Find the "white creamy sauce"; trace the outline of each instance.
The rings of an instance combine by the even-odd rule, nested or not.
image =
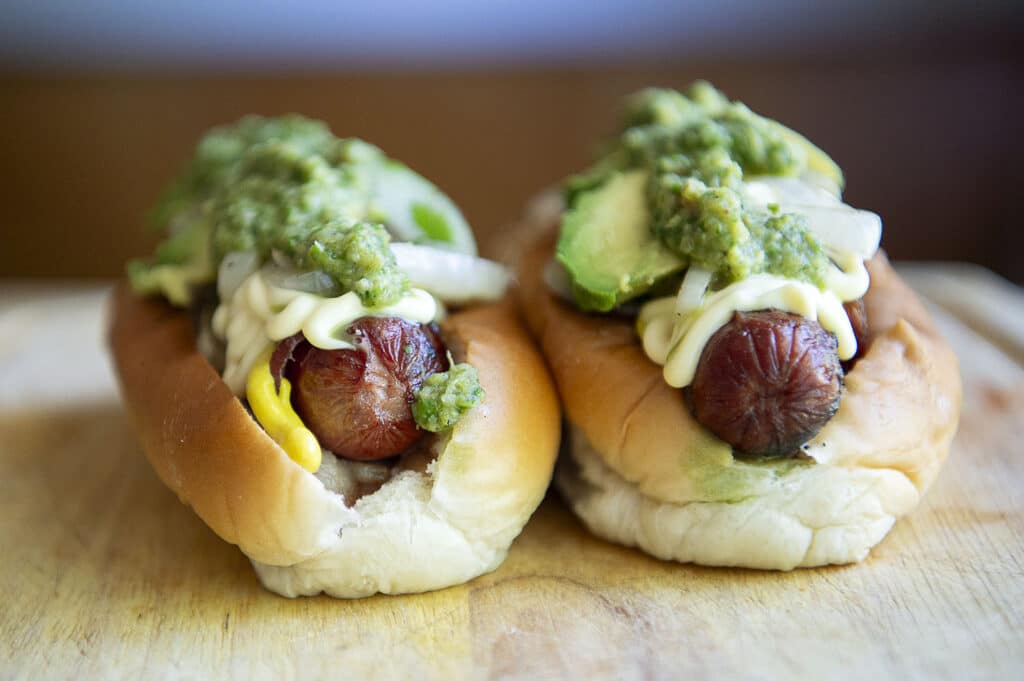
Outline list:
[[[254,363],[268,346],[301,331],[313,346],[329,350],[354,348],[345,337],[345,328],[361,317],[400,317],[415,323],[426,323],[436,320],[441,309],[432,295],[423,290],[414,288],[395,304],[373,308],[364,307],[353,291],[336,297],[326,297],[270,284],[260,269],[244,279],[226,302],[222,301],[213,315],[212,325],[214,333],[226,343],[224,380],[236,395],[244,395],[247,377]]]
[[[850,207],[828,192],[795,179],[782,179],[778,181],[757,180],[745,184],[744,199],[756,204],[778,203],[783,211],[806,213],[803,206],[812,206],[811,211],[818,211],[810,223],[832,261],[826,276],[824,291],[809,283],[768,274],[753,275],[717,291],[707,291],[707,274],[694,268],[696,275],[687,274],[679,294],[650,301],[641,309],[637,324],[644,350],[651,360],[663,366],[665,381],[674,387],[685,387],[692,382],[703,349],[712,336],[732,319],[734,313],[774,309],[796,314],[815,321],[837,337],[839,358],[845,360],[855,356],[857,349],[856,337],[842,302],[857,300],[867,292],[871,281],[863,262],[877,250],[882,225],[876,215]],[[822,222],[830,213],[842,218],[834,223]]]
[[[692,381],[704,346],[717,331],[731,320],[735,312],[748,312],[767,309],[783,310],[815,321],[838,338],[838,354],[841,359],[848,359],[856,353],[857,343],[850,321],[839,297],[829,290],[821,291],[812,284],[760,273],[706,296],[700,308],[688,314],[677,315],[672,309],[674,296],[653,301],[643,308],[640,315],[645,318],[642,341],[645,351],[652,360],[663,365],[665,381],[674,387],[684,387]]]

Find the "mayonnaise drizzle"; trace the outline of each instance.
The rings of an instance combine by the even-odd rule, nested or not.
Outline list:
[[[677,296],[658,298],[642,306],[637,322],[637,328],[645,352],[651,360],[663,366],[663,376],[669,385],[680,388],[691,384],[704,347],[712,336],[733,318],[733,313],[772,309],[793,313],[815,321],[838,338],[838,358],[845,360],[855,356],[858,342],[842,302],[860,299],[867,291],[871,282],[861,252],[830,248],[825,247],[832,262],[826,274],[823,290],[809,283],[768,274],[757,274],[732,284],[718,291],[705,293],[693,309],[680,308]],[[751,190],[762,193],[761,200],[776,200],[769,187],[751,183]],[[835,198],[830,198],[837,205],[844,206]]]
[[[837,337],[839,359],[848,359],[856,353],[857,343],[851,324],[840,299],[831,291],[822,291],[812,284],[759,273],[709,295],[697,311],[677,318],[670,310],[676,299],[670,297],[650,302],[640,313],[645,319],[642,335],[643,346],[651,360],[664,365],[664,378],[670,386],[681,388],[692,382],[703,348],[714,333],[730,321],[734,313],[770,309],[784,310],[818,322]]]
[[[357,294],[351,292],[332,298],[270,285],[260,270],[247,277],[226,303],[222,302],[214,313],[212,324],[214,333],[226,343],[226,360],[223,378],[235,394],[244,395],[246,378],[254,363],[268,346],[301,331],[313,346],[327,350],[350,349],[354,347],[344,336],[345,328],[359,318],[393,316],[419,323],[434,321],[439,316],[439,306],[432,295],[423,290],[413,288],[395,304],[374,308],[364,307]]]

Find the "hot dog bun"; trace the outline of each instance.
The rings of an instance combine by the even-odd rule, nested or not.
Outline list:
[[[287,596],[327,593],[339,597],[360,597],[377,593],[420,592],[458,584],[496,568],[542,498],[551,476],[559,439],[559,411],[554,389],[543,363],[508,303],[482,306],[454,313],[441,326],[454,359],[475,365],[487,397],[458,423],[436,460],[423,471],[404,470],[350,508],[315,477],[295,463],[269,438],[197,349],[189,316],[157,300],[140,298],[122,284],[113,295],[110,341],[124,399],[138,431],[146,454],[161,479],[223,539],[240,547],[251,559],[265,587]]]
[[[838,412],[804,448],[809,460],[777,463],[748,463],[734,457],[731,448],[694,420],[681,392],[665,383],[661,368],[646,358],[630,319],[584,314],[550,293],[542,278],[543,267],[551,259],[557,212],[535,210],[521,230],[536,237],[520,256],[522,308],[553,372],[571,428],[571,460],[561,462],[555,482],[591,531],[610,540],[640,548],[660,558],[705,564],[787,570],[797,567],[860,561],[887,533],[897,518],[913,509],[935,477],[947,455],[957,427],[961,394],[957,359],[912,291],[899,279],[882,253],[869,263],[872,284],[865,301],[871,332],[868,351],[847,374]]]

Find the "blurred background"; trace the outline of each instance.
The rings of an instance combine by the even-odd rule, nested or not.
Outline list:
[[[647,85],[682,87],[704,77],[758,111],[801,131],[832,155],[847,173],[846,201],[883,215],[884,245],[897,258],[969,260],[983,264],[1018,282],[1024,281],[1024,238],[1018,215],[1022,185],[1024,85],[1024,2],[989,0],[955,3],[938,0],[837,0],[820,2],[732,0],[701,2],[694,0],[468,0],[276,1],[4,0],[0,10],[0,277],[93,277],[118,275],[127,257],[148,253],[158,237],[144,227],[145,214],[205,129],[248,113],[299,112],[326,120],[338,135],[363,137],[425,174],[455,199],[476,229],[486,252],[493,249],[530,196],[587,163],[598,141],[612,129],[621,96]]]

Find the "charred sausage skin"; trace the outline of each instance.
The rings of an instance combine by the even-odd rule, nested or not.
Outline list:
[[[837,353],[837,340],[814,320],[775,310],[745,313],[737,312],[731,321],[712,336],[703,350],[691,388],[691,403],[697,420],[740,453],[761,456],[782,456],[794,453],[820,430],[838,409],[843,373]]]
[[[356,321],[346,330],[355,349],[327,350],[314,347],[299,334],[279,342],[271,361],[271,370],[276,377],[285,376],[292,382],[292,405],[323,447],[345,458],[366,461],[385,459],[402,453],[422,437],[425,432],[417,428],[410,407],[416,392],[430,375],[447,369],[445,349],[435,325],[420,325],[395,317],[367,317]]]

